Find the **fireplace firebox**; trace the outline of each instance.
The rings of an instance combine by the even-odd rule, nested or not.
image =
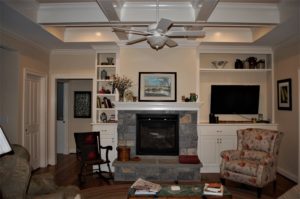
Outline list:
[[[136,137],[136,155],[166,155],[175,156],[179,154],[179,118],[178,114],[137,114]]]

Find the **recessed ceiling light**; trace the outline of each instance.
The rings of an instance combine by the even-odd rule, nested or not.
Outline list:
[[[96,32],[96,36],[101,36],[101,32]]]
[[[221,36],[221,32],[216,32],[214,35],[218,37]]]

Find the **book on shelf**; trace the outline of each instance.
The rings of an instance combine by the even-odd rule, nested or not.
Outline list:
[[[101,98],[99,97],[97,97],[97,108],[101,108]]]
[[[205,195],[211,195],[222,196],[223,194],[223,190],[224,188],[222,184],[220,183],[205,183],[203,193]]]
[[[135,189],[135,195],[154,195],[161,190],[161,185],[147,181],[141,178],[138,178],[133,184],[131,187],[131,188]]]
[[[113,108],[112,105],[111,100],[106,97],[103,98],[104,103],[104,107],[107,108]]]

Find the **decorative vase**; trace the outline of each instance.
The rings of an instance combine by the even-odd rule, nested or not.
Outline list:
[[[124,97],[125,89],[118,89],[119,95],[119,100],[120,102],[124,102]]]

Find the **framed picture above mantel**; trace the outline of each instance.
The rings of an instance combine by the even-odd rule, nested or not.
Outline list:
[[[177,98],[177,73],[175,72],[139,72],[139,81],[138,100],[142,102],[151,102],[155,101],[160,102],[176,102]]]

